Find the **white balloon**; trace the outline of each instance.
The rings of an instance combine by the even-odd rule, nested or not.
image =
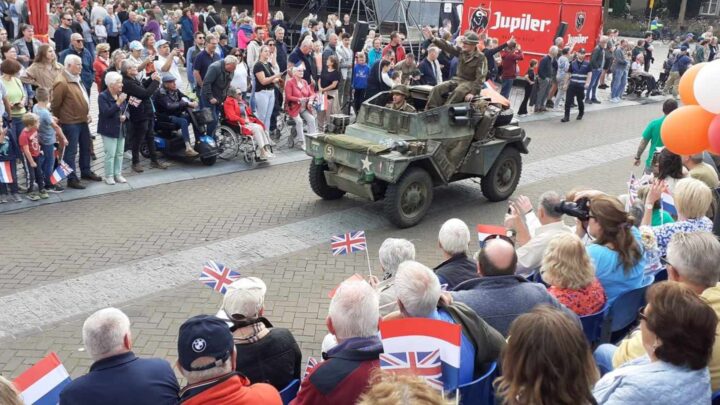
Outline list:
[[[693,84],[695,97],[701,107],[709,112],[716,114],[720,113],[720,60],[715,60],[704,66],[698,73]]]

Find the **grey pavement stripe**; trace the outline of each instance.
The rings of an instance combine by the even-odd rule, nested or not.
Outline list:
[[[0,338],[14,337],[18,335],[41,330],[45,326],[110,305],[115,305],[191,282],[197,279],[204,261],[210,259],[232,264],[242,271],[251,264],[310,248],[319,244],[328,243],[330,234],[360,229],[371,230],[389,226],[388,222],[377,212],[378,206],[367,205],[321,216],[162,256],[116,267],[106,270],[41,286],[0,297]],[[604,163],[629,156],[636,145],[636,140],[632,139],[552,157],[526,164],[523,169],[522,186],[559,177],[568,173],[595,167]],[[464,200],[476,198],[476,194],[468,193]],[[462,203],[463,199],[455,199],[452,204]],[[441,209],[437,203],[434,210]]]

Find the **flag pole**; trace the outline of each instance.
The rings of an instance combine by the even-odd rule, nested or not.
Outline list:
[[[369,249],[366,248],[366,256],[368,267],[370,277],[371,276],[373,276],[372,272],[371,265],[369,257]]]
[[[458,405],[459,405],[460,397],[459,387],[457,388],[456,389],[455,404]]]

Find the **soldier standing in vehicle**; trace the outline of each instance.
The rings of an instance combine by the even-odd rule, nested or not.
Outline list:
[[[401,84],[393,87],[390,93],[392,97],[392,102],[387,104],[386,107],[398,111],[415,113],[416,109],[412,105],[408,104],[406,100],[410,95],[409,89],[407,85]]]
[[[479,37],[475,32],[469,31],[464,34],[462,48],[454,46],[443,40],[434,37],[429,27],[423,27],[423,33],[433,44],[449,54],[459,58],[456,76],[434,87],[430,93],[426,109],[434,108],[443,104],[443,95],[449,93],[446,104],[457,103],[470,100],[480,94],[487,75],[487,59],[477,48]]]

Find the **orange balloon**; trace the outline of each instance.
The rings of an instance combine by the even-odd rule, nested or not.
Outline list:
[[[678,87],[679,94],[683,104],[688,105],[697,105],[698,103],[695,97],[694,92],[694,82],[696,77],[698,73],[708,62],[704,62],[693,66],[689,68],[681,78]]]
[[[698,105],[690,105],[678,108],[666,117],[661,128],[661,136],[664,144],[671,152],[681,155],[689,155],[699,153],[709,148],[708,131],[711,122],[716,115],[708,112]]]

